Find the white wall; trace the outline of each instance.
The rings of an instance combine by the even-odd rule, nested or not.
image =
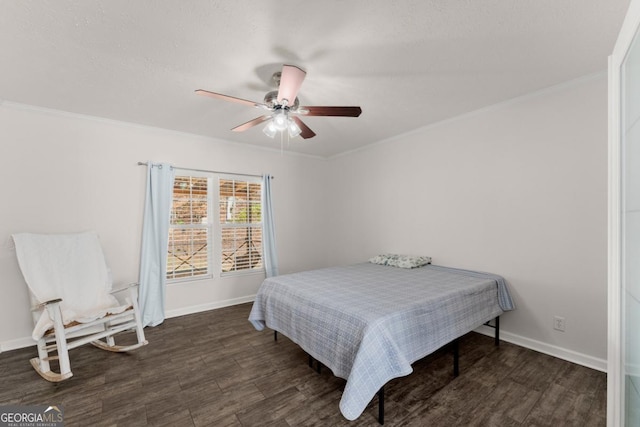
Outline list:
[[[274,192],[281,273],[362,261],[377,253],[391,251],[430,255],[436,264],[488,271],[506,276],[518,308],[502,317],[504,339],[604,370],[606,353],[606,246],[607,88],[605,76],[596,76],[567,84],[451,120],[328,161],[265,150],[161,130],[8,105],[0,106],[0,164],[3,171],[0,188],[3,199],[0,221],[0,344],[4,350],[23,344],[31,329],[26,290],[7,236],[18,231],[49,232],[95,229],[102,235],[105,252],[117,282],[133,281],[137,278],[145,168],[135,165],[140,160],[168,161],[178,166],[246,173],[270,173],[275,175]],[[170,315],[252,298],[263,277],[255,275],[169,286],[167,296]],[[554,314],[567,318],[565,333],[551,329]]]
[[[94,229],[100,234],[107,259],[116,283],[136,281],[138,276],[141,224],[146,175],[146,167],[136,165],[138,161],[165,161],[184,167],[254,174],[269,173],[275,176],[273,187],[278,251],[281,272],[289,272],[326,266],[324,215],[316,215],[325,209],[325,187],[322,183],[327,163],[322,159],[288,154],[152,128],[67,114],[12,104],[0,105],[0,194],[2,198],[0,219],[0,349],[5,350],[31,343],[28,339],[32,330],[26,286],[20,273],[9,236],[16,232],[67,232]],[[260,275],[246,275],[233,278],[206,280],[168,286],[167,309],[169,316],[251,299],[264,277]]]
[[[435,264],[487,271],[503,275],[508,281],[518,309],[503,316],[503,338],[604,370],[606,357],[607,177],[607,85],[605,76],[592,76],[423,129],[331,160],[330,167],[332,202],[330,264],[346,264],[360,261],[381,252],[411,253],[432,256]],[[552,330],[553,315],[566,317],[566,332]]]

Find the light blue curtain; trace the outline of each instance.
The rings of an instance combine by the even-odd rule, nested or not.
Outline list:
[[[273,218],[273,214],[271,194],[271,181],[272,177],[268,175],[263,175],[262,179],[263,221],[263,255],[266,277],[278,276],[278,266],[275,237],[275,230]]]
[[[148,162],[146,193],[143,222],[140,272],[139,279],[139,301],[142,314],[142,320],[143,326],[155,326],[161,324],[165,318],[165,295],[168,236],[174,179],[175,175],[174,168],[168,164],[155,164]]]

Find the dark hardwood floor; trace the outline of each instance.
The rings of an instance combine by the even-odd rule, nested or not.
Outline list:
[[[64,408],[65,426],[205,426],[377,426],[377,402],[375,398],[356,421],[350,422],[341,416],[338,406],[345,381],[334,377],[326,367],[320,374],[309,368],[307,354],[281,334],[275,343],[271,331],[257,332],[247,320],[251,304],[236,306],[167,320],[161,326],[145,329],[149,345],[129,354],[115,354],[87,346],[71,351],[71,360],[74,376],[65,382],[53,384],[41,379],[30,366],[29,359],[35,356],[35,347],[0,353],[0,404],[61,404]],[[414,364],[414,372],[409,376],[392,380],[385,388],[386,426],[604,426],[606,422],[606,374],[504,342],[495,348],[492,338],[470,332],[460,342],[460,377],[453,378],[451,352],[441,350]]]

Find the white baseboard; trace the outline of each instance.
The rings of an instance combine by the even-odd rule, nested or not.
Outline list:
[[[29,337],[20,338],[8,341],[0,342],[0,353],[7,351],[34,346],[38,343],[29,336]]]
[[[254,301],[256,295],[250,295],[221,301],[217,301],[199,305],[176,309],[166,311],[165,316],[166,318],[170,318],[182,316],[225,307],[246,303]]]
[[[607,372],[607,361],[570,350],[507,332],[500,329],[500,339],[510,343],[536,351],[564,360],[574,363],[596,370],[603,372]],[[474,330],[484,335],[495,336],[495,331],[492,327],[482,326]]]

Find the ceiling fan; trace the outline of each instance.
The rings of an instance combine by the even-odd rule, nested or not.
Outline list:
[[[287,131],[290,137],[300,136],[305,139],[311,138],[316,135],[298,116],[325,116],[358,117],[362,111],[360,107],[350,106],[346,107],[334,106],[300,106],[297,95],[306,75],[305,71],[296,66],[290,65],[283,65],[282,71],[274,74],[273,79],[279,89],[267,93],[264,98],[264,102],[260,103],[200,89],[196,90],[196,94],[220,99],[267,110],[269,113],[256,118],[231,129],[236,132],[242,132],[264,122],[268,122],[263,132],[272,139],[278,131],[282,132]]]

